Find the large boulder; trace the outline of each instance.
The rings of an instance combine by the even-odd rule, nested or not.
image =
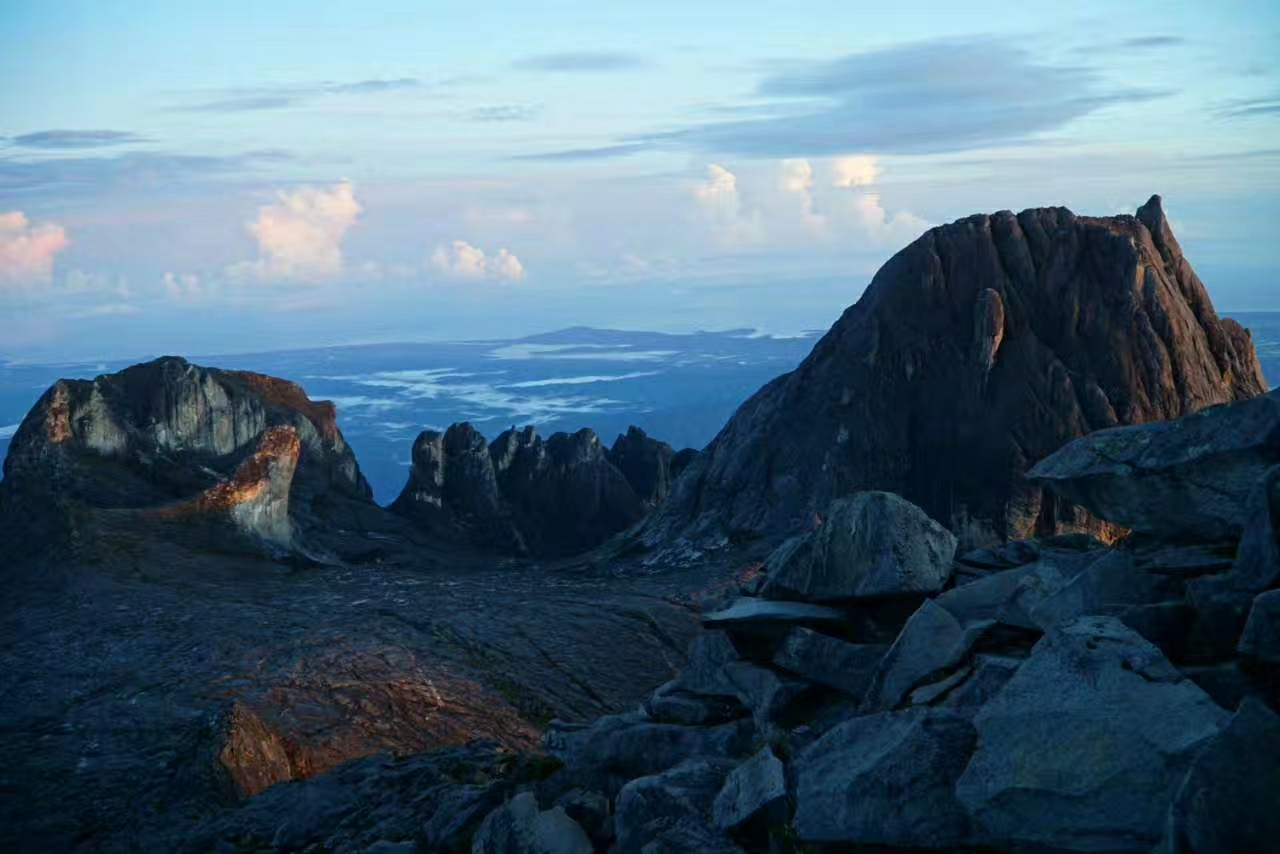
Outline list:
[[[906,594],[926,594],[939,592],[951,573],[957,538],[918,508],[891,492],[865,492],[832,502],[819,529],[781,546],[765,564],[768,579],[761,593],[766,598],[822,602],[885,597]]]
[[[753,731],[752,722],[747,719],[710,727],[656,723],[637,713],[602,717],[583,729],[560,729],[553,723],[543,739],[548,752],[560,759],[587,783],[604,791],[615,792],[626,781],[664,771],[692,756],[715,757],[735,757],[746,751]]]
[[[1068,442],[1093,430],[1181,417],[1209,405],[1251,398],[1267,389],[1248,333],[1234,321],[1217,317],[1204,287],[1186,261],[1155,196],[1133,216],[1083,217],[1060,207],[974,216],[932,229],[892,258],[796,370],[767,384],[742,407],[675,485],[666,504],[644,524],[643,542],[663,545],[682,535],[698,541],[761,535],[779,539],[805,530],[833,499],[860,490],[885,490],[900,494],[957,533],[966,546],[1072,529],[1105,531],[1106,527],[1022,477],[1034,464]]]
[[[540,812],[535,794],[523,791],[504,805],[489,814],[479,828],[473,841],[472,854],[592,854],[594,848],[586,832],[560,806]]]
[[[1014,843],[1070,851],[1148,851],[1160,838],[1167,808],[1198,751],[1216,735],[1228,716],[1198,686],[1183,677],[1155,647],[1112,617],[1088,617],[1053,628],[1003,688],[974,717],[979,744],[954,791],[988,837]]]
[[[595,432],[585,429],[573,434],[557,433],[545,440],[531,427],[505,431],[491,445],[469,423],[459,423],[442,433],[425,430],[414,443],[412,468],[404,490],[389,508],[441,537],[506,554],[554,557],[582,553],[636,522],[644,515],[645,507],[622,472],[614,466]]]
[[[716,842],[716,834],[709,829],[711,808],[733,764],[722,759],[698,757],[694,757],[669,770],[634,780],[623,787],[617,798],[615,822],[617,837],[613,851],[617,854],[638,854],[642,851],[697,851],[732,847],[727,838],[721,837]],[[665,837],[674,832],[676,837],[705,838],[694,848],[671,844]],[[656,841],[656,848],[649,847]]]
[[[803,627],[791,629],[772,660],[775,665],[812,682],[845,693],[858,700],[864,696],[879,663],[889,648],[885,645],[852,643]]]
[[[791,764],[795,804],[794,829],[796,837],[806,842],[850,843],[936,849],[954,849],[970,837],[969,819],[954,795],[955,783],[966,765],[976,737],[973,728],[964,715],[945,709],[911,709],[906,711],[856,718],[839,725],[802,751]]]
[[[1280,390],[1227,406],[1212,407],[1172,421],[1107,429],[1074,441],[1036,464],[1027,477],[1051,487],[1058,495],[1086,507],[1095,515],[1129,529],[1172,539],[1219,540],[1240,537],[1250,517],[1250,499],[1260,478],[1273,466],[1280,464]]]
[[[1280,717],[1255,698],[1247,698],[1220,735],[1197,755],[1170,809],[1164,854],[1249,854],[1274,849],[1280,837],[1280,812],[1277,808],[1277,799],[1280,795]]]
[[[786,819],[786,803],[787,791],[785,771],[782,761],[767,746],[729,773],[721,790],[712,805],[713,825],[722,830],[735,830],[755,820],[779,822]]]
[[[155,512],[157,516],[219,520],[271,547],[291,550],[300,544],[303,531],[321,531],[332,523],[335,507],[345,501],[372,507],[370,489],[336,423],[336,409],[331,402],[310,400],[300,386],[285,380],[254,373],[201,367],[175,357],[165,357],[91,380],[60,380],[45,392],[20,425],[9,447],[0,494],[7,515],[56,518],[47,507],[68,502],[93,508]]]
[[[1239,642],[1239,649],[1241,653],[1254,659],[1276,666],[1280,666],[1280,590],[1274,590],[1258,596],[1254,601]]]

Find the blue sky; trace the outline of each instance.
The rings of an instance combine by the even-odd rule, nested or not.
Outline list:
[[[828,326],[857,297],[879,264],[929,226],[976,212],[1062,203],[1084,214],[1130,211],[1155,191],[1162,194],[1181,241],[1221,310],[1280,310],[1280,8],[1274,2],[878,3],[470,3],[15,2],[0,8],[0,358],[38,359],[195,354],[387,340],[497,337],[581,324],[673,330],[751,326],[778,333]]]

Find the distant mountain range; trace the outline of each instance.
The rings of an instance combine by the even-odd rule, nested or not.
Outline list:
[[[381,504],[391,502],[405,484],[411,442],[422,428],[443,429],[456,421],[470,421],[490,440],[512,425],[536,424],[543,433],[593,427],[607,443],[633,423],[677,448],[701,448],[714,437],[738,406],[768,380],[794,368],[811,350],[820,333],[816,331],[793,337],[774,337],[747,330],[674,334],[576,327],[520,339],[465,342],[399,343],[201,357],[202,364],[261,371],[301,383],[312,398],[334,400],[339,422]],[[0,458],[10,438],[39,395],[57,378],[87,378],[126,367],[131,360],[92,363],[0,363]],[[1251,331],[1269,384],[1280,385],[1280,312],[1231,314]]]
[[[490,440],[509,427],[535,424],[542,434],[591,427],[609,444],[632,423],[678,448],[705,446],[741,403],[767,381],[795,367],[811,348],[819,333],[783,338],[761,335],[749,330],[679,334],[573,328],[520,339],[472,342],[402,343],[200,357],[200,363],[232,369],[251,369],[299,382],[313,399],[330,399],[337,405],[339,422],[381,504],[393,500],[406,482],[412,442],[422,429],[443,429],[456,421],[469,421]],[[22,419],[43,391],[58,378],[89,378],[129,366],[129,360],[97,363],[0,365],[0,458]]]

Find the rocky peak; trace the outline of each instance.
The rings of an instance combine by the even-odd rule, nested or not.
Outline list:
[[[8,511],[39,513],[38,506],[71,501],[94,508],[156,510],[166,517],[194,514],[228,517],[237,528],[275,546],[294,546],[294,521],[306,526],[321,525],[331,497],[340,496],[367,504],[371,492],[337,426],[333,403],[311,401],[297,384],[265,375],[205,368],[176,357],[165,357],[91,380],[59,380],[42,396],[15,433],[5,464],[4,492]]]
[[[831,499],[871,488],[899,493],[948,526],[968,545],[1068,530],[1115,533],[1090,514],[1022,478],[1031,466],[1069,441],[1096,429],[1175,418],[1210,405],[1251,398],[1266,389],[1249,334],[1232,320],[1218,318],[1206,291],[1179,247],[1156,196],[1132,216],[1084,217],[1060,207],[972,216],[930,230],[887,262],[865,290],[795,371],[768,384],[747,401],[674,487],[670,499],[644,526],[645,542],[660,544],[682,535],[709,541],[730,537],[779,537],[806,529]]]
[[[675,456],[669,445],[649,438],[636,427],[615,442],[615,452],[607,449],[593,430],[585,428],[571,434],[560,431],[544,439],[533,426],[507,429],[490,444],[469,423],[453,425],[443,434],[428,430],[419,436],[414,446],[413,465],[407,485],[390,509],[445,538],[515,555],[562,556],[584,552],[637,522],[665,494]]]
[[[665,501],[674,480],[697,452],[687,451],[677,453],[671,445],[648,436],[641,428],[631,425],[625,434],[619,435],[608,453],[610,461],[622,472],[640,499],[648,506],[653,507]]]

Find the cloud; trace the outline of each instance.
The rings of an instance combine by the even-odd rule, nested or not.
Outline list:
[[[636,135],[604,148],[542,154],[540,159],[569,159],[626,155],[653,148],[691,150],[711,155],[767,158],[831,157],[853,150],[890,154],[927,154],[952,152],[1021,142],[1060,128],[1074,120],[1111,105],[1147,101],[1170,93],[1109,86],[1097,68],[1050,63],[1014,40],[989,37],[908,43],[824,61],[790,63],[762,78],[755,89],[765,116],[697,124],[671,131]]]
[[[1154,35],[1127,39],[1121,42],[1122,47],[1133,49],[1148,49],[1178,46],[1186,42],[1184,38],[1176,36],[1164,35]]]
[[[607,159],[649,151],[659,147],[653,142],[634,142],[593,148],[583,148],[531,154],[515,155],[512,159],[521,160],[546,161],[587,161]]]
[[[742,203],[737,184],[737,175],[720,165],[715,163],[707,165],[707,177],[705,181],[695,184],[690,190],[701,208],[705,221],[715,231],[722,242],[728,245],[736,245],[757,240],[763,235],[758,215],[744,214]]]
[[[868,155],[852,155],[833,159],[831,163],[832,179],[832,186],[839,188],[847,188],[872,185],[878,180],[879,172],[876,157]]]
[[[262,207],[256,220],[247,224],[247,228],[258,244],[260,259],[247,265],[235,265],[230,272],[265,280],[319,281],[338,277],[343,267],[341,244],[346,233],[355,223],[362,210],[350,183],[342,182],[328,188],[306,186],[278,193],[276,203]]]
[[[327,82],[289,86],[248,87],[223,90],[212,97],[207,95],[195,101],[168,107],[169,111],[228,113],[265,111],[289,108],[326,96],[359,96],[419,88],[424,84],[416,78],[404,77],[388,79],[372,79],[343,83]]]
[[[179,300],[197,300],[204,294],[203,278],[197,274],[189,273],[176,273],[168,271],[162,276],[161,287],[169,297]]]
[[[35,284],[47,284],[51,282],[56,256],[66,248],[70,242],[63,227],[54,223],[32,224],[20,210],[0,214],[0,285],[10,285],[23,286]]]
[[[541,114],[541,108],[536,106],[518,105],[479,106],[465,114],[466,120],[474,122],[488,123],[493,122],[509,122],[530,121],[535,119]]]
[[[1266,97],[1247,99],[1238,99],[1227,101],[1219,113],[1227,118],[1249,118],[1263,116],[1280,115],[1280,92]]]
[[[815,229],[823,229],[827,225],[826,218],[816,212],[813,190],[814,184],[814,171],[810,162],[803,159],[789,159],[782,161],[780,167],[781,177],[779,183],[780,188],[784,192],[795,196],[799,199],[801,219],[806,226]]]
[[[586,73],[623,71],[641,67],[645,64],[640,57],[634,54],[619,52],[598,52],[585,51],[545,54],[523,58],[512,63],[513,68],[542,72],[569,73]]]
[[[500,248],[496,254],[488,255],[481,249],[459,238],[447,246],[439,246],[430,257],[430,265],[447,276],[475,279],[491,278],[507,281],[518,281],[525,277],[525,269],[518,257],[504,248]]]
[[[28,133],[11,138],[10,144],[17,147],[36,149],[76,149],[108,147],[117,145],[148,141],[147,139],[131,132],[108,130],[73,130],[57,129]]]
[[[231,174],[290,159],[292,155],[280,150],[269,149],[224,156],[186,155],[141,152],[108,156],[26,160],[0,159],[0,191],[25,191],[55,188],[62,192],[82,190],[161,188],[168,189],[209,177]]]

